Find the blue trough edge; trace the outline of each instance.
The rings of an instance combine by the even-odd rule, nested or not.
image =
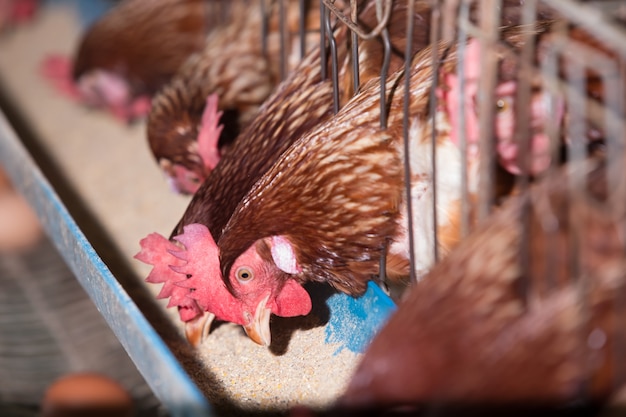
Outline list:
[[[117,281],[90,244],[9,124],[4,114],[0,110],[0,164],[6,171],[16,188],[22,193],[36,213],[48,235],[121,343],[155,394],[166,407],[173,417],[213,416],[213,411],[206,398],[191,380],[175,357]]]

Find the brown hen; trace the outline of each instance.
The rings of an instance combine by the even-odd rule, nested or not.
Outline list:
[[[482,227],[473,233],[447,258],[440,263],[413,289],[368,348],[341,402],[345,406],[356,407],[443,402],[467,404],[565,404],[573,399],[601,400],[607,397],[622,371],[616,356],[625,330],[623,300],[625,272],[624,241],[626,183],[621,175],[615,188],[608,192],[606,161],[596,159],[566,166],[559,175],[545,179],[528,192],[511,200]],[[571,195],[568,186],[576,183],[581,193]]]
[[[43,65],[44,73],[53,80],[59,89],[89,106],[104,107],[112,111],[114,115],[126,121],[145,115],[150,107],[150,99],[178,70],[189,55],[202,49],[205,43],[205,38],[211,27],[210,16],[217,11],[220,3],[230,3],[223,0],[124,0],[110,10],[90,26],[82,38],[75,54],[73,63],[62,57],[50,57]]]
[[[279,4],[275,1],[267,4],[268,32],[264,50],[262,39],[262,30],[265,19],[260,1],[232,1],[227,19],[208,36],[203,50],[190,56],[175,76],[154,98],[148,120],[147,136],[151,151],[176,191],[192,195],[217,163],[222,152],[251,121],[261,105],[280,81],[281,71]],[[287,70],[292,70],[299,61],[300,48],[299,11],[298,2],[285,2],[285,21],[287,36],[285,40]],[[312,42],[319,43],[319,2],[310,0],[302,12],[306,15],[305,44],[310,48]],[[216,132],[212,120],[217,111],[224,130]],[[207,104],[208,96],[216,102]]]

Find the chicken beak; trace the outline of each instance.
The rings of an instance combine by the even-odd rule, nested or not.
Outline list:
[[[185,323],[185,335],[188,341],[192,346],[197,347],[207,338],[212,323],[215,317],[213,313],[208,312],[204,312],[204,314],[193,319]]]
[[[271,313],[271,309],[265,308],[270,295],[267,295],[257,306],[256,311],[254,316],[247,325],[243,326],[248,336],[256,343],[266,347],[270,345],[271,341],[270,325],[269,325]]]

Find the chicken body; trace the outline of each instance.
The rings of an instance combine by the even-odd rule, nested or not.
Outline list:
[[[171,182],[175,191],[187,194],[195,193],[204,179],[215,166],[221,153],[252,120],[261,105],[280,81],[281,69],[279,12],[278,2],[272,2],[267,13],[269,17],[266,51],[263,50],[262,38],[263,16],[260,1],[240,1],[232,3],[226,20],[208,36],[204,48],[188,58],[177,74],[154,98],[148,120],[148,141],[153,154]],[[291,72],[299,60],[299,8],[297,2],[286,2],[287,50],[287,69]],[[308,47],[312,42],[319,43],[319,3],[311,0],[303,12],[307,17],[305,30],[310,33],[305,35]],[[217,94],[217,108],[221,112],[221,122],[224,127],[220,134],[207,133],[206,117],[216,112],[204,104],[211,94]],[[212,148],[217,158],[207,158],[201,148]]]
[[[44,63],[44,73],[54,81],[59,89],[89,106],[106,108],[122,120],[128,121],[145,115],[150,107],[150,99],[177,71],[189,55],[202,49],[206,36],[210,29],[210,15],[215,12],[221,0],[123,0],[91,25],[82,38],[72,63],[60,57],[53,57]]]
[[[559,175],[545,179],[527,193],[513,198],[432,270],[410,293],[370,345],[340,403],[345,406],[360,407],[438,402],[471,405],[518,404],[565,404],[573,399],[602,400],[609,394],[618,372],[616,354],[618,335],[624,331],[624,312],[619,303],[625,284],[624,241],[625,209],[623,195],[625,183],[621,177],[612,202],[608,200],[605,161],[589,160],[568,166]],[[581,194],[569,194],[568,185],[573,175],[583,178],[578,184]]]

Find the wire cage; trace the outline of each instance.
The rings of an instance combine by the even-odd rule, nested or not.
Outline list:
[[[626,134],[624,112],[626,93],[624,82],[626,31],[623,2],[605,1],[444,1],[407,2],[405,75],[417,69],[411,44],[416,29],[412,17],[420,3],[429,5],[429,45],[441,45],[420,59],[433,67],[429,82],[430,94],[419,115],[407,111],[412,87],[405,76],[403,131],[405,144],[405,188],[413,282],[419,283],[430,267],[454,252],[454,248],[481,226],[495,221],[494,214],[520,200],[520,211],[510,219],[511,233],[518,237],[516,261],[521,273],[514,286],[523,309],[528,313],[539,303],[550,303],[551,297],[568,289],[575,292],[578,306],[587,315],[576,342],[592,351],[574,366],[583,369],[577,398],[599,398],[618,391],[624,381],[623,341],[624,335],[623,286],[625,178],[623,167]],[[390,54],[388,24],[395,1],[375,1],[380,25],[369,34],[359,27],[358,16],[362,6],[353,1],[342,11],[330,0],[322,0],[323,17],[332,14],[351,28],[353,46],[357,37],[378,36],[385,47],[385,64]],[[426,147],[416,147],[411,122],[425,115],[433,127]],[[430,196],[413,196],[415,175],[428,175]],[[442,151],[445,140],[456,143],[460,164]],[[381,93],[381,129],[387,128],[388,108]],[[426,166],[412,163],[415,153],[428,152]],[[384,92],[389,67],[381,66],[380,90]],[[610,307],[602,313],[598,312],[602,290]],[[617,274],[608,291],[606,275]],[[454,239],[450,239],[450,226],[454,226]],[[419,217],[429,217],[429,222],[420,222]],[[358,64],[353,79],[358,80]],[[459,209],[449,202],[459,202]]]
[[[278,24],[280,50],[279,79],[287,78],[294,62],[315,50],[320,52],[322,78],[333,82],[333,111],[338,114],[365,85],[379,83],[379,129],[401,132],[406,233],[410,284],[392,293],[400,299],[418,287],[433,266],[453,255],[456,247],[478,231],[515,200],[521,207],[509,225],[519,239],[516,260],[521,271],[515,289],[523,307],[529,310],[541,300],[549,302],[551,294],[572,287],[589,318],[578,342],[603,353],[601,360],[590,356],[580,365],[585,368],[580,395],[605,395],[623,384],[624,323],[621,276],[608,299],[612,307],[608,316],[594,316],[595,302],[602,274],[623,269],[625,180],[623,176],[626,36],[626,9],[621,1],[531,0],[319,0],[319,27],[305,32],[305,22],[312,20],[310,1],[299,0],[299,31],[295,45],[286,21],[287,0],[260,0],[258,4],[264,17],[259,40],[267,53],[270,25]],[[117,284],[11,131],[0,129],[0,160],[37,210],[66,259],[156,394],[177,415],[208,415],[212,410],[160,338]],[[227,2],[215,2],[213,17],[219,22],[228,11]],[[384,256],[380,265],[381,282],[386,282]],[[603,382],[598,389],[591,383],[599,374]],[[391,92],[402,91],[393,103]]]

